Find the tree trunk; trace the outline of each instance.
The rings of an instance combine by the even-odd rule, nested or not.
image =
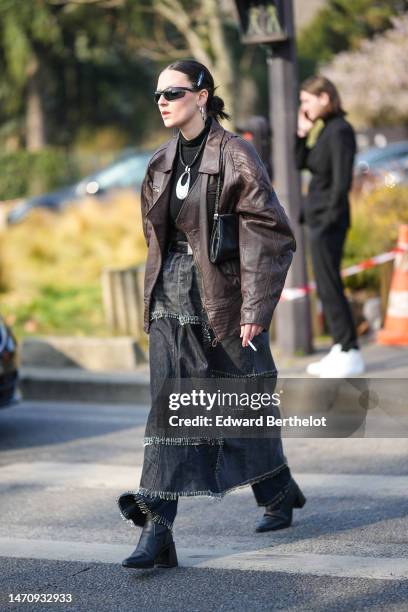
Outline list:
[[[236,103],[236,80],[234,77],[233,58],[225,36],[220,10],[219,2],[215,0],[202,0],[203,4],[203,10],[207,14],[209,27],[208,32],[211,45],[212,53],[216,59],[213,65],[213,75],[216,87],[219,84],[219,89],[216,93],[224,100],[225,106],[225,110],[229,113],[231,117],[228,128],[234,129],[236,124],[236,116],[237,112]]]
[[[37,151],[42,149],[46,145],[45,124],[45,115],[43,105],[40,74],[40,65],[36,56],[32,56],[27,69],[28,74],[26,94],[26,149],[29,151]]]

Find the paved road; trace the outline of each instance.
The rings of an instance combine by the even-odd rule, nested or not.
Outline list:
[[[406,610],[408,598],[408,444],[407,438],[285,439],[285,451],[293,472],[309,500],[303,509],[295,511],[293,527],[273,534],[256,534],[253,529],[260,515],[249,486],[239,489],[219,501],[207,498],[182,498],[174,531],[180,566],[174,569],[124,570],[119,562],[135,548],[141,530],[121,519],[115,501],[120,492],[137,488],[142,458],[142,439],[147,408],[142,406],[26,402],[0,413],[0,609],[112,611],[133,609],[138,611],[265,610]],[[46,604],[8,604],[10,593],[72,593],[72,603]]]

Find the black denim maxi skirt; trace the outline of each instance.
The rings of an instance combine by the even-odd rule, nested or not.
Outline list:
[[[204,495],[220,499],[228,492],[238,487],[262,482],[273,477],[275,487],[253,488],[258,505],[278,505],[285,495],[289,479],[289,470],[280,437],[255,438],[179,439],[155,435],[154,421],[150,418],[157,409],[154,402],[158,391],[168,379],[213,377],[251,379],[266,377],[276,379],[277,373],[270,349],[268,331],[264,331],[255,337],[257,352],[248,347],[242,347],[242,339],[237,335],[228,337],[213,346],[214,334],[203,306],[200,291],[200,274],[190,254],[171,251],[167,253],[153,292],[150,311],[149,349],[150,383],[152,402],[144,439],[144,460],[139,490],[123,493],[117,500],[122,517],[142,526],[147,516],[164,523],[158,516],[152,517],[149,507],[149,498],[174,500],[181,496]],[[273,493],[273,498],[261,499]]]

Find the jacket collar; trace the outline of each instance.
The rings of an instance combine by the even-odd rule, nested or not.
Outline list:
[[[333,113],[333,112],[328,114],[321,118],[323,119],[324,124],[326,124],[334,119],[339,118],[343,118],[346,114],[346,112],[342,110],[338,110],[340,111]]]
[[[220,147],[225,131],[223,127],[212,117],[211,126],[207,138],[199,169],[199,173],[214,174],[218,174],[219,170],[219,155]],[[153,169],[164,172],[168,172],[172,169],[177,150],[178,139],[178,135],[170,140],[164,147],[161,154],[153,161],[151,165]]]

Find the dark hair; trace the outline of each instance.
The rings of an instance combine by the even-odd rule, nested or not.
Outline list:
[[[198,89],[207,89],[209,95],[206,105],[207,114],[217,120],[221,119],[229,119],[230,115],[224,111],[224,101],[218,96],[214,95],[215,89],[214,80],[209,70],[197,60],[187,60],[181,60],[174,62],[166,67],[166,69],[178,71],[184,73],[189,79],[192,85]]]
[[[329,104],[327,108],[326,115],[331,114],[346,114],[342,107],[339,93],[334,83],[325,77],[320,75],[316,75],[308,78],[301,85],[300,89],[309,93],[317,96],[323,93],[327,94],[329,98]]]

